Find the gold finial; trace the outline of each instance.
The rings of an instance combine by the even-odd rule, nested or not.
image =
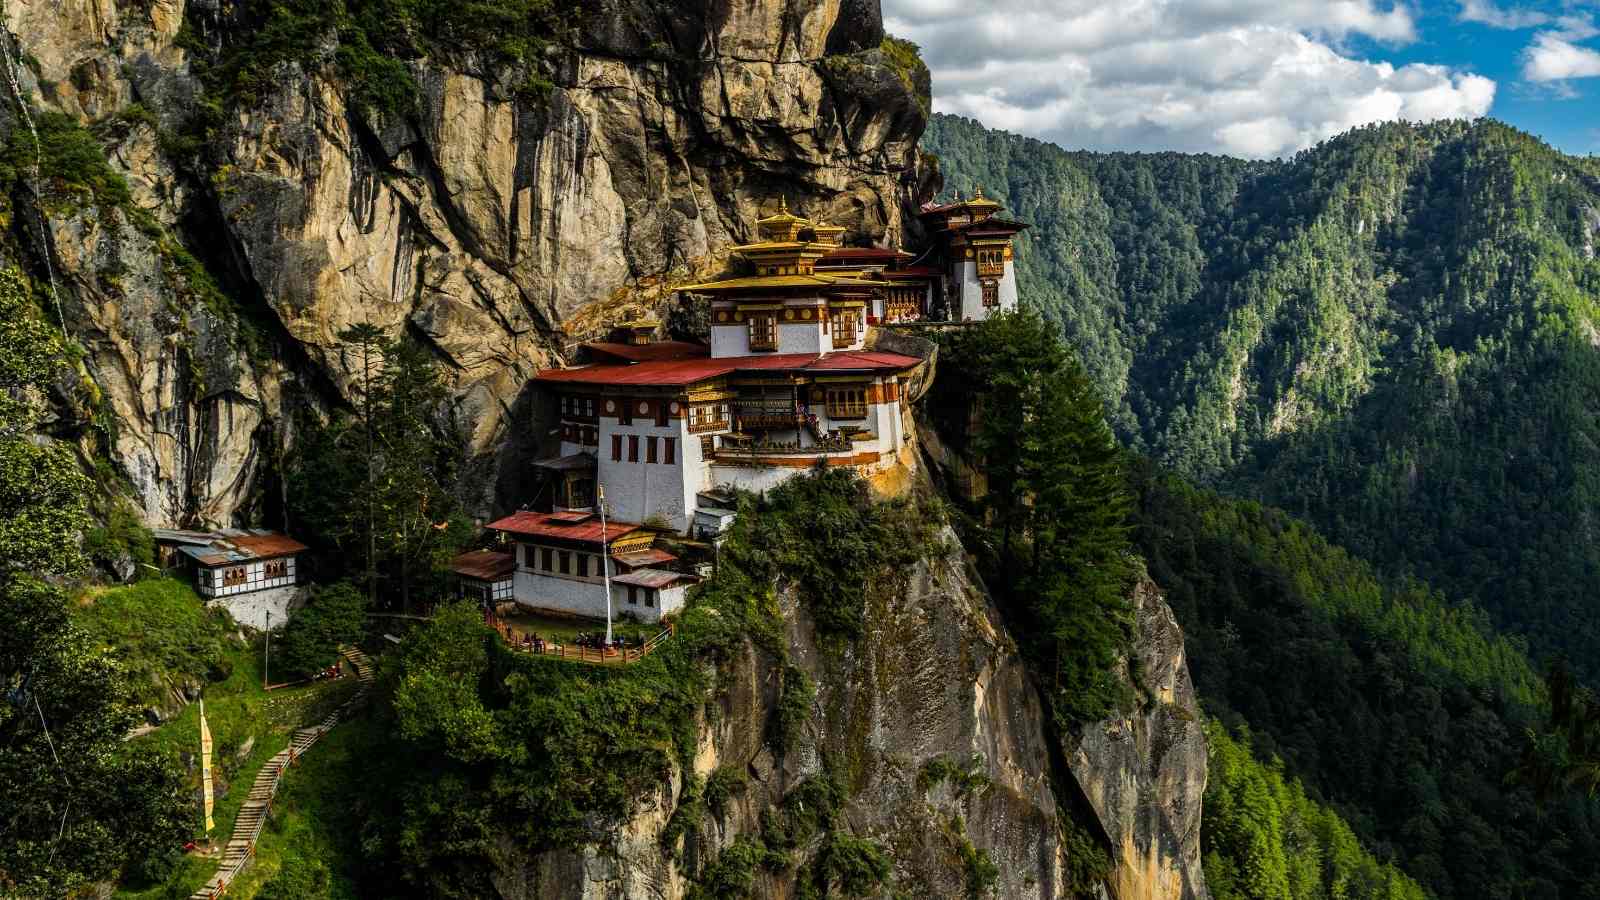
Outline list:
[[[976,200],[980,200],[984,199],[983,194],[983,190],[981,184],[976,186],[975,190],[974,199]]]
[[[955,191],[955,202],[961,202],[961,193],[958,187]]]
[[[780,195],[780,213],[787,213],[788,211],[786,200],[786,197]]]

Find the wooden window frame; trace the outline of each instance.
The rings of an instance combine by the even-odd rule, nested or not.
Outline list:
[[[847,346],[855,343],[858,331],[857,314],[855,310],[840,310],[830,313],[830,333],[832,342],[835,347]]]
[[[828,418],[833,420],[866,419],[870,405],[867,401],[868,390],[865,385],[827,386],[825,393],[825,407]]]
[[[622,457],[622,435],[618,434],[612,434],[612,461],[621,461]]]
[[[994,308],[999,306],[999,300],[998,283],[994,281],[984,281],[980,283],[981,302],[983,307],[987,309]]]
[[[572,574],[571,555],[571,551],[563,550],[559,550],[557,556],[557,560],[559,573],[563,575]]]
[[[649,608],[655,608],[656,604],[655,601],[654,590],[650,588],[643,588],[644,600],[644,605]]]
[[[665,400],[657,400],[655,411],[655,423],[657,427],[667,427],[669,423],[669,401]]]
[[[639,460],[639,436],[635,435],[628,435],[628,462],[636,464]]]
[[[663,440],[663,464],[668,465],[676,465],[676,438],[672,437],[665,437]]]
[[[627,425],[632,423],[633,413],[633,400],[630,398],[622,397],[617,399],[618,404],[619,417],[618,415],[619,424]]]
[[[765,352],[776,351],[778,347],[778,317],[774,311],[750,313],[747,319],[748,339],[749,349],[754,352]]]
[[[554,572],[554,551],[550,548],[540,548],[541,562],[542,563],[541,570],[545,572]]]
[[[585,578],[589,576],[589,554],[583,553],[577,553],[577,570],[576,574],[580,577]]]

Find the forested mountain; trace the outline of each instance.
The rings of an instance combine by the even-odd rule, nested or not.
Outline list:
[[[1284,161],[1250,162],[1212,156],[1074,153],[954,117],[935,115],[921,146],[938,156],[947,187],[967,192],[979,185],[1033,225],[1018,254],[1022,295],[1059,320],[1100,387],[1122,438],[1172,469],[1235,495],[1256,498],[1314,521],[1332,538],[1391,577],[1414,573],[1452,597],[1476,602],[1507,630],[1527,635],[1534,656],[1564,651],[1592,678],[1600,639],[1600,552],[1593,539],[1600,482],[1595,414],[1600,413],[1600,330],[1594,322],[1600,293],[1600,162],[1561,155],[1536,139],[1493,121],[1391,124],[1358,129]]]

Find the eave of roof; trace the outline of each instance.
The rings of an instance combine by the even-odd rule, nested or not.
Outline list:
[[[480,550],[461,554],[451,561],[450,571],[461,576],[483,581],[496,581],[510,578],[515,570],[515,559],[511,554],[487,550]]]
[[[633,362],[653,360],[704,357],[709,355],[709,348],[701,344],[677,341],[663,341],[641,345],[637,345],[608,342],[591,342],[581,345],[594,354]]]
[[[691,581],[698,580],[693,576],[671,571],[656,569],[641,569],[630,573],[612,576],[612,581],[618,583],[656,589],[672,585],[677,582],[686,580]]]
[[[811,353],[774,354],[681,361],[646,362],[627,365],[593,365],[570,369],[545,370],[536,374],[535,379],[543,382],[649,386],[679,386],[741,372],[780,371],[803,372],[818,371],[898,371],[912,368],[921,362],[919,358],[881,351],[839,351],[821,354]]]
[[[597,515],[580,522],[564,523],[555,517],[559,514],[534,512],[523,510],[491,523],[486,528],[523,536],[599,544],[601,540],[602,522]],[[632,522],[609,521],[604,524],[604,535],[607,543],[638,530],[641,526]]]

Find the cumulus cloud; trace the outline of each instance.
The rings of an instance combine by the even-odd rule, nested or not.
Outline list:
[[[1090,149],[1172,149],[1267,157],[1290,153],[1355,126],[1381,120],[1480,116],[1492,105],[1496,86],[1490,79],[1440,66],[1417,64],[1398,66],[1355,58],[1335,48],[1352,36],[1396,44],[1414,40],[1417,27],[1407,4],[1360,0],[1003,0],[976,5],[968,0],[883,0],[889,30],[919,43],[934,73],[935,105],[940,111],[973,116],[988,125]]]
[[[1523,76],[1531,82],[1556,82],[1577,78],[1600,77],[1600,51],[1578,45],[1559,34],[1546,32],[1536,35],[1534,41],[1523,53]]]

